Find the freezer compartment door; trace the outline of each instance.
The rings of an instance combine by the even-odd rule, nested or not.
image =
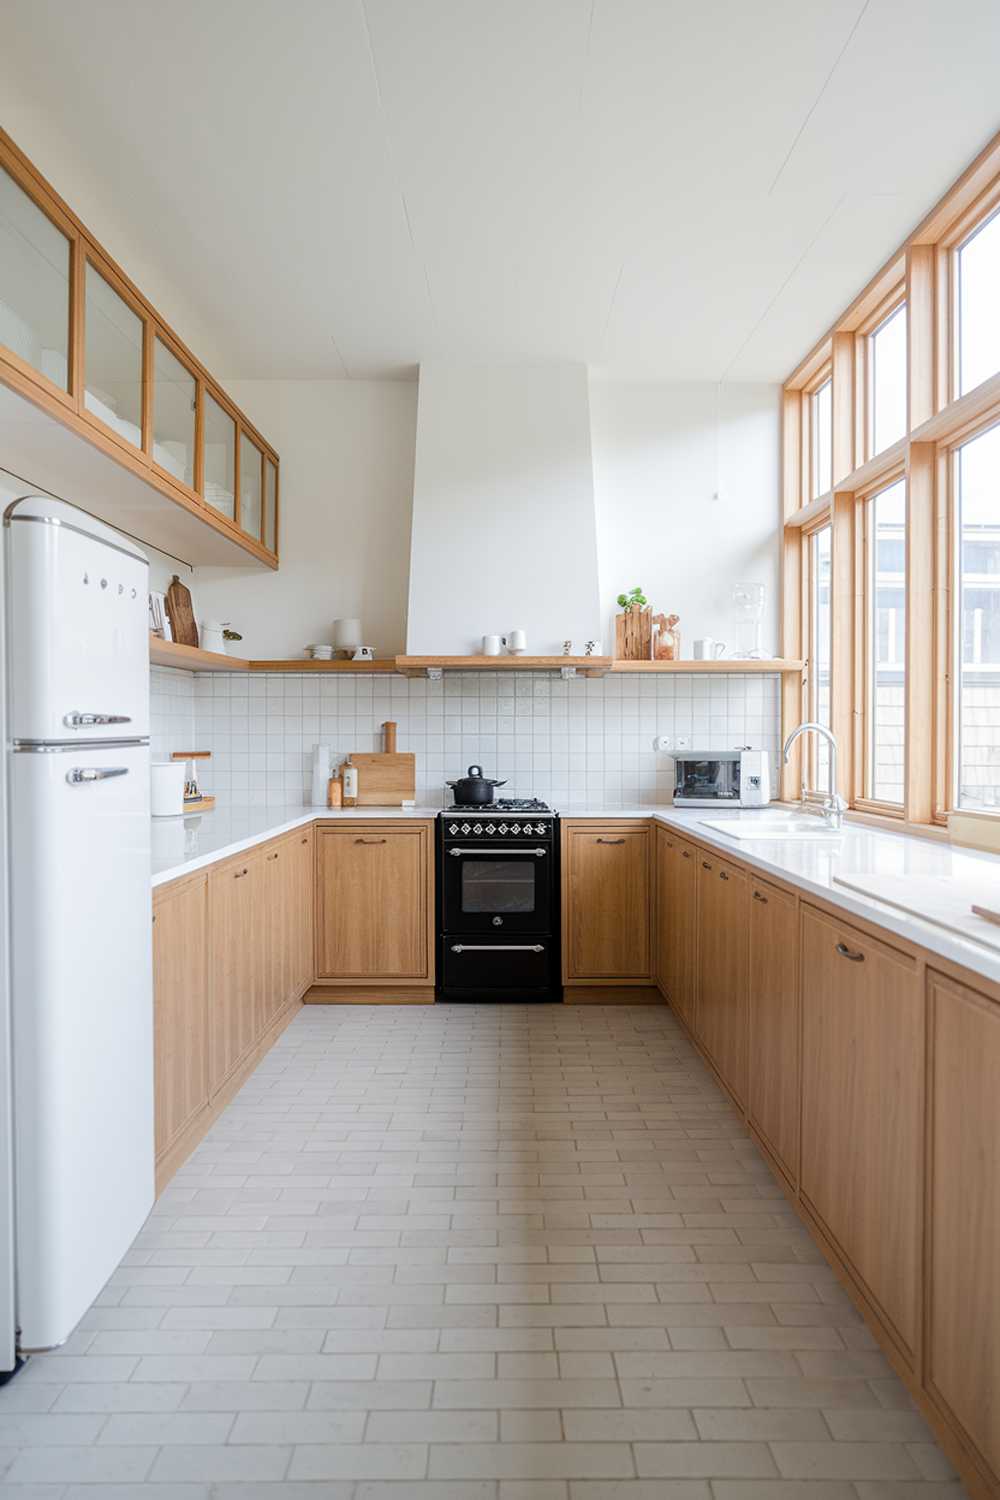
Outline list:
[[[102,748],[10,755],[12,1025],[14,1090],[16,1297],[20,1347],[27,1351],[53,1347],[66,1339],[129,1247],[152,1205],[154,1192],[152,989],[148,750]]]
[[[149,735],[148,565],[131,542],[72,507],[53,501],[29,502],[16,506],[6,532],[9,692],[8,734],[13,741],[52,741],[143,738]]]

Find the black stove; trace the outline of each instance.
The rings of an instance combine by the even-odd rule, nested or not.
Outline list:
[[[438,994],[442,1000],[497,1001],[561,1000],[559,928],[559,819],[553,809],[538,799],[501,798],[477,807],[453,806],[437,815]]]

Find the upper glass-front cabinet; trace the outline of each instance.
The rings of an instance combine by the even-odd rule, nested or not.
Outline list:
[[[84,365],[84,406],[118,436],[140,449],[143,445],[143,404],[144,320],[88,259],[85,270]]]
[[[176,502],[198,521],[274,567],[277,561],[278,464],[276,455],[68,209],[0,129],[0,380],[146,481],[168,503]],[[165,534],[173,523],[165,516]]]
[[[195,462],[197,411],[197,383],[194,376],[157,334],[153,342],[153,439],[152,454],[154,462],[189,489],[195,489]]]
[[[230,519],[235,519],[235,478],[236,422],[207,390],[203,397],[203,459],[204,473],[203,492],[206,503]]]
[[[278,472],[276,464],[265,455],[264,474],[264,526],[263,541],[266,548],[273,553],[277,553]]]
[[[262,471],[263,455],[261,451],[245,432],[241,431],[239,447],[239,523],[243,531],[257,540],[261,540],[262,506]]]
[[[4,169],[0,168],[0,344],[64,393],[69,391],[71,241]]]

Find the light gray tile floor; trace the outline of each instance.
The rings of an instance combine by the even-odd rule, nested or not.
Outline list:
[[[664,1008],[442,1005],[434,1007],[308,1007],[300,1013],[167,1190],[131,1250],[63,1352],[36,1359],[0,1395],[0,1496],[34,1500],[651,1500],[961,1500],[963,1489],[758,1154],[739,1119]]]

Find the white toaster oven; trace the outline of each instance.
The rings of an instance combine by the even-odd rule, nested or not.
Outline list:
[[[771,799],[769,756],[768,751],[743,748],[729,751],[693,751],[674,754],[675,774],[674,806],[713,807],[724,805],[746,808],[765,806]]]

